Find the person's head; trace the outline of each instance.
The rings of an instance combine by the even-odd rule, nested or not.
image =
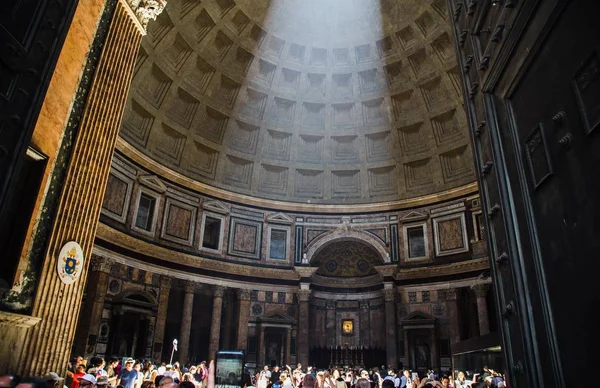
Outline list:
[[[141,386],[141,388],[155,388],[155,382],[153,381],[144,381]]]
[[[141,369],[141,363],[139,362],[135,362],[133,366],[133,369],[137,371],[140,371]]]
[[[301,369],[302,368],[302,364],[300,363],[297,364],[297,369]]]
[[[16,384],[16,388],[44,388],[47,386],[47,382],[42,378],[34,377],[30,378],[27,378],[23,380],[17,385]]]
[[[403,372],[404,376],[409,377],[410,375],[410,374],[409,370],[404,370]]]
[[[364,378],[362,377],[356,381],[355,388],[371,388],[371,384],[368,378]],[[368,373],[367,374],[368,376]]]
[[[113,368],[117,366],[119,363],[119,359],[112,357],[114,358],[109,359],[109,365],[113,367]]]
[[[457,375],[457,379],[462,382],[463,381],[465,380],[465,376],[464,372],[460,371]]]
[[[312,374],[308,373],[304,375],[302,382],[302,387],[305,388],[314,388],[316,385],[316,379]]]
[[[101,375],[103,376],[98,376],[96,379],[96,386],[99,388],[104,388],[108,387],[109,384],[108,377],[107,375]]]
[[[194,383],[190,381],[183,381],[185,382],[181,382],[179,385],[180,388],[196,388]]]
[[[369,372],[368,371],[363,369],[360,373],[360,377],[363,378],[367,378],[367,380],[369,376]]]
[[[94,388],[97,382],[96,377],[90,374],[85,374],[85,375],[78,378],[79,383],[79,387],[82,388]]]
[[[81,364],[77,365],[75,369],[76,373],[84,373],[85,371],[85,367],[86,369],[85,365]]]
[[[447,377],[443,377],[441,380],[442,386],[445,388],[449,387],[449,378]]]
[[[125,360],[125,366],[126,370],[131,371],[133,369],[134,361],[133,359],[129,358]]]
[[[183,375],[183,380],[184,382],[187,381],[193,382],[194,380],[193,374],[188,372]]]
[[[339,379],[340,377],[340,373],[338,369],[334,369],[333,372],[333,378],[335,379]]]
[[[263,369],[264,371],[268,371],[269,370],[269,366],[268,365],[264,365]]]
[[[162,377],[159,381],[158,385],[159,387],[163,387],[170,384],[173,384],[174,382],[173,378],[169,376],[162,376]]]
[[[78,356],[75,358],[75,362],[77,366],[78,365],[84,362],[84,358],[82,356]]]
[[[169,364],[167,364],[165,368],[166,368],[167,371],[169,371],[173,370],[173,365]]]
[[[189,370],[190,373],[195,374],[197,371],[197,367],[193,365],[192,365]]]
[[[385,379],[382,384],[382,388],[395,388],[394,382],[392,380],[386,379]]]
[[[279,367],[280,366],[276,365],[273,367],[273,371],[278,372],[279,371]]]

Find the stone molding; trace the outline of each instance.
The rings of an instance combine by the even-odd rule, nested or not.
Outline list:
[[[384,289],[383,291],[382,289],[382,294],[386,302],[394,302],[395,300],[395,290],[393,289]]]
[[[173,277],[164,275],[160,275],[160,281],[159,279],[161,289],[170,289],[173,279]]]

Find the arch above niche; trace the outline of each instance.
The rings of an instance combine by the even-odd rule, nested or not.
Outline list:
[[[390,263],[391,261],[387,247],[379,240],[373,236],[361,231],[345,230],[335,230],[318,237],[308,248],[305,259],[307,263],[313,264],[313,260],[320,251],[329,244],[335,241],[339,242],[348,241],[355,241],[369,246],[377,251],[381,259],[379,264]]]

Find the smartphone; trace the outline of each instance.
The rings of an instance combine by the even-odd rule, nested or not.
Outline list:
[[[216,354],[215,378],[216,388],[224,387],[242,387],[244,383],[244,370],[245,356],[244,351],[235,351],[219,350]]]
[[[418,373],[416,372],[412,372],[412,380],[414,380],[418,377]]]

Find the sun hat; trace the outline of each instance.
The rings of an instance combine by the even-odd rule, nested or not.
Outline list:
[[[98,377],[97,377],[96,381],[96,385],[109,385],[108,377],[107,375],[103,375]]]
[[[77,380],[81,381],[84,380],[91,383],[91,384],[95,385],[97,384],[97,380],[96,377],[90,374],[84,374],[86,375],[77,378]]]

